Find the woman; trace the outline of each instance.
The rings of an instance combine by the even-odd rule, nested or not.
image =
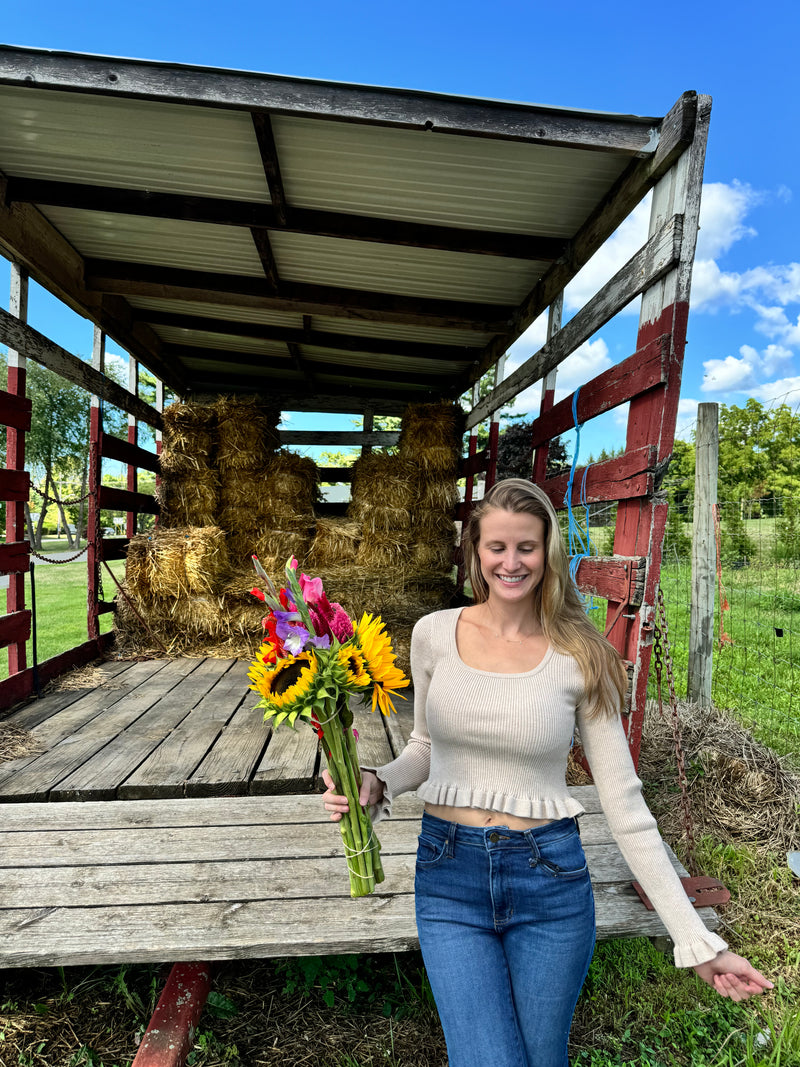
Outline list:
[[[576,822],[582,809],[566,788],[564,772],[576,724],[605,813],[622,853],[671,933],[677,966],[690,966],[722,995],[740,1001],[772,985],[701,923],[668,860],[655,821],[644,803],[620,718],[628,679],[620,657],[587,618],[569,574],[569,563],[554,509],[543,492],[527,480],[511,479],[496,484],[474,508],[464,535],[464,550],[474,598],[472,606],[436,612],[422,619],[413,631],[411,655],[415,697],[415,726],[405,751],[387,766],[364,771],[361,801],[375,806],[376,817],[388,814],[392,797],[413,788],[425,802],[415,880],[417,926],[423,957],[443,1026],[451,1067],[565,1067],[570,1022],[592,956],[595,934],[592,890]],[[326,775],[325,806],[337,820],[348,807]]]

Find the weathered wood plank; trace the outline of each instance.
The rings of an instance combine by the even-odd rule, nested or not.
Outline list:
[[[638,607],[642,602],[647,561],[644,557],[589,557],[581,559],[577,569],[576,583],[581,593],[599,596]]]
[[[0,424],[22,431],[26,431],[30,429],[31,422],[32,400],[0,389]]]
[[[30,476],[27,471],[0,469],[0,500],[7,501],[16,501],[25,502],[29,498]]]
[[[350,703],[354,713],[354,726],[358,733],[357,751],[359,763],[365,766],[375,767],[388,763],[394,756],[384,726],[386,719],[377,708],[374,713],[363,707],[357,699],[353,698]]]
[[[99,682],[97,686],[83,689],[68,689],[54,692],[32,701],[9,714],[4,721],[26,730],[33,730],[52,716],[56,715],[70,705],[90,697],[95,697],[102,691],[107,695],[124,683],[123,674],[134,666],[133,661],[112,661],[105,661],[97,667]]]
[[[223,729],[215,744],[185,783],[185,795],[195,797],[213,797],[247,794],[252,774],[270,739],[270,729],[262,722],[262,712],[253,708],[256,695],[246,691],[243,701],[228,724]]]
[[[149,752],[156,750],[164,740],[191,712],[213,687],[230,665],[230,661],[208,658],[201,662],[198,667],[156,704],[148,715],[142,717],[131,727],[129,732],[143,748],[151,741]],[[142,766],[130,774],[117,790],[119,799],[143,799],[152,795],[149,790],[159,785],[158,795],[182,796],[183,792],[182,783],[173,784],[158,782],[152,772],[155,768],[146,759]],[[156,766],[161,774],[165,773],[163,760],[156,760]],[[121,753],[126,748],[121,742]]]
[[[253,776],[250,787],[253,794],[287,793],[298,792],[310,789],[315,778],[318,756],[318,738],[309,725],[299,722],[296,729],[281,729],[273,732],[266,750]]]
[[[0,546],[0,573],[6,574],[11,573],[23,573],[29,570],[29,560],[30,544],[27,540],[17,542],[8,542]]]
[[[413,688],[409,687],[405,692],[407,696],[407,701],[395,705],[397,709],[396,713],[385,720],[384,724],[394,757],[398,756],[406,745],[413,729],[414,715],[414,697]]]
[[[104,376],[78,357],[67,351],[42,334],[0,308],[0,341],[40,363],[48,369],[142,420],[156,428],[162,428],[161,414],[111,379]]]
[[[655,447],[646,445],[626,452],[621,456],[576,469],[573,480],[572,503],[577,504],[583,485],[583,471],[587,470],[585,485],[585,498],[587,503],[647,496],[653,493],[656,457]],[[556,508],[564,508],[564,497],[569,481],[569,473],[547,479],[542,486]]]
[[[185,783],[203,759],[245,696],[247,683],[247,665],[233,660],[216,660],[213,665],[220,672],[208,692],[189,712],[127,779],[119,792],[121,797],[141,799],[183,795]]]
[[[399,437],[399,431],[375,431],[368,433],[361,431],[291,431],[281,430],[279,436],[281,445],[309,445],[348,446],[383,447],[397,444]]]
[[[159,514],[160,506],[153,496],[109,486],[101,485],[98,492],[98,506],[103,509],[151,514]]]
[[[188,675],[197,668],[200,660],[181,659],[167,662],[158,674],[155,686],[143,686],[122,704],[118,715],[104,716],[90,726],[93,733],[102,733],[106,742],[93,754],[84,759],[71,773],[61,779],[50,791],[50,799],[60,801],[76,799],[98,801],[115,797],[119,786],[160,741],[169,727],[158,704]],[[174,721],[179,721],[184,712],[181,708],[175,706]]]
[[[543,378],[631,301],[670,271],[680,256],[683,227],[681,215],[673,215],[621,269],[536,353],[499,384],[473,408],[466,418],[466,429],[474,427],[530,385]],[[489,347],[496,347],[494,340]]]
[[[101,433],[99,444],[101,457],[114,460],[159,473],[160,469],[160,461],[157,455],[130,442],[122,440],[110,434]]]
[[[25,642],[30,638],[32,616],[31,611],[27,609],[13,612],[0,616],[0,649],[16,642]]]

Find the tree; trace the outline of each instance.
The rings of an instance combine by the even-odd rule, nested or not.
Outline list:
[[[531,478],[533,456],[532,439],[532,431],[533,421],[516,422],[509,426],[498,436],[497,475],[498,480],[511,477]],[[546,474],[551,476],[559,473],[568,466],[567,451],[560,437],[550,442]]]

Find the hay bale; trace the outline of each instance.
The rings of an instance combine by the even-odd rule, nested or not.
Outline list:
[[[219,398],[214,405],[217,421],[217,463],[221,471],[226,472],[237,469],[250,470],[263,468],[278,445],[279,439],[276,429],[277,423],[257,398],[224,396]]]
[[[266,570],[271,574],[275,572],[279,577],[283,575],[284,566],[291,555],[302,562],[309,552],[311,541],[311,533],[310,529],[305,532],[300,532],[293,530],[269,530],[260,537],[256,544],[255,551]]]
[[[465,416],[458,404],[446,402],[409,405],[402,418],[399,445],[399,455],[405,459],[412,460],[425,471],[451,474],[457,470],[461,452],[461,440],[463,435]]]
[[[403,534],[409,540],[412,522],[412,513],[407,509],[391,504],[374,504],[362,499],[351,503],[348,512],[352,519],[361,526],[363,538],[370,538],[373,534],[390,533]]]
[[[163,476],[160,485],[156,491],[156,497],[161,507],[160,525],[164,527],[210,526],[216,525],[219,497],[219,486],[217,473],[211,469],[197,471],[190,476]]]
[[[147,558],[150,539],[150,534],[137,534],[130,538],[127,550],[125,574],[126,584],[137,598],[146,599],[151,595]]]
[[[188,585],[191,592],[197,594],[212,593],[219,589],[230,569],[230,565],[224,531],[218,527],[190,527],[185,530],[185,568]]]
[[[212,438],[210,434],[198,434],[192,452],[186,452],[173,448],[163,448],[159,458],[161,473],[172,476],[181,476],[192,475],[199,471],[208,469],[211,465]]]
[[[361,534],[360,524],[341,518],[316,519],[315,535],[309,551],[308,560],[309,567],[323,569],[354,561]]]
[[[417,541],[413,547],[411,557],[414,568],[421,571],[433,571],[439,573],[449,573],[453,567],[454,543],[450,541]]]
[[[420,478],[418,482],[418,503],[419,509],[451,514],[454,510],[459,500],[459,492],[456,479],[452,477],[446,477],[429,474]]]
[[[352,502],[348,514],[356,521],[360,521],[357,511],[365,505],[382,504],[389,500],[391,506],[409,511],[415,504],[418,498],[417,473],[414,465],[393,454],[374,452],[360,457],[354,464],[351,491]]]
[[[377,571],[387,568],[396,568],[403,570],[408,567],[410,550],[407,537],[397,534],[376,531],[368,537],[364,537],[357,548],[356,561],[358,565],[369,570]]]
[[[210,455],[215,440],[216,416],[213,406],[195,403],[184,403],[176,402],[165,408],[162,416],[163,420],[162,441],[164,450],[173,451],[190,455]]]
[[[310,458],[285,450],[281,450],[272,456],[266,466],[264,477],[264,498],[268,502],[267,507],[271,509],[274,501],[295,502],[297,511],[309,512],[318,498],[319,488],[319,473],[316,463]]]
[[[265,507],[265,490],[264,481],[265,467],[249,468],[228,468],[220,472],[220,479],[219,499],[221,508],[232,507],[247,508],[260,515],[264,513]]]

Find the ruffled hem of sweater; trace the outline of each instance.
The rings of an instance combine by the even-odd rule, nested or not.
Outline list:
[[[494,791],[483,791],[455,785],[427,781],[417,789],[417,796],[428,803],[458,807],[469,807],[501,812],[523,818],[544,819],[558,819],[575,816],[583,813],[584,809],[580,803],[571,796],[548,798],[519,797]]]
[[[710,931],[705,931],[701,936],[681,945],[675,944],[674,949],[674,959],[676,967],[690,967],[712,960],[719,952],[728,948],[727,944],[721,937]]]

